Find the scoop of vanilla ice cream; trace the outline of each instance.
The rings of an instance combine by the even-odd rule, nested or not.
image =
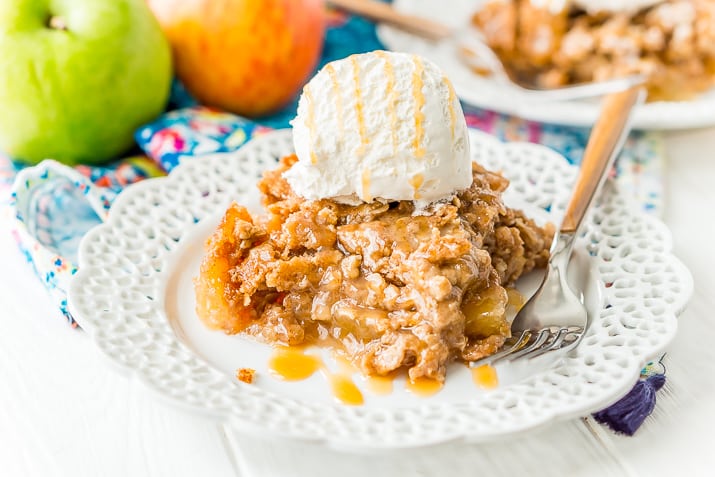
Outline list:
[[[467,188],[472,183],[471,164],[466,123],[459,101],[450,82],[436,65],[420,57],[402,53],[376,51],[350,57],[327,64],[305,87],[299,102],[297,116],[292,122],[295,151],[299,161],[283,175],[297,194],[308,199],[330,198],[347,203],[369,202],[375,199],[392,200],[413,200],[426,203],[450,196],[456,191]]]

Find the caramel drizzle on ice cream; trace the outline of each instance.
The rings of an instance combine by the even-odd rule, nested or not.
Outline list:
[[[393,147],[393,154],[397,149],[397,137],[396,133],[397,125],[397,119],[396,108],[397,96],[395,88],[395,77],[393,65],[387,53],[383,51],[377,51],[376,53],[385,63],[385,74],[387,81],[387,86],[388,98],[387,100],[390,123],[391,138]]]
[[[304,97],[306,98],[307,104],[307,112],[306,125],[309,131],[309,136],[311,144],[312,140],[315,135],[315,114],[312,96],[310,92],[310,89],[306,87],[303,92]],[[310,156],[312,165],[317,163],[317,157],[313,147],[311,147]]]
[[[422,145],[424,132],[424,114],[423,109],[425,102],[424,94],[422,90],[423,86],[422,76],[424,69],[423,63],[419,57],[414,56],[413,60],[415,68],[413,72],[412,82],[413,88],[413,94],[415,106],[415,135],[413,143],[413,148],[415,157],[423,157],[425,153],[425,149]]]
[[[361,141],[361,145],[357,153],[363,155],[367,141],[363,110],[362,97],[359,79],[360,68],[357,57],[354,54],[351,58],[351,62],[353,67],[353,77],[355,85],[355,98],[356,102],[355,105],[358,124],[359,133]]]
[[[362,174],[362,195],[361,199],[366,202],[372,202],[372,197],[370,191],[370,183],[371,177],[369,168],[364,168]]]
[[[456,120],[456,112],[454,107],[454,103],[456,99],[456,94],[452,84],[449,79],[445,76],[443,80],[447,86],[449,93],[449,102],[450,124],[451,137],[454,141],[455,134]]]
[[[343,114],[342,101],[340,87],[334,67],[332,64],[327,64],[325,68],[330,78],[334,95],[337,113],[338,130],[341,138],[343,134]]]
[[[424,182],[424,178],[423,174],[418,173],[412,177],[409,181],[410,185],[414,188],[414,199],[419,200],[421,197],[419,191],[420,188]]]

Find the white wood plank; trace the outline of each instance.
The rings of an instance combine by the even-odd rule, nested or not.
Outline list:
[[[119,375],[103,361],[85,333],[68,327],[15,249],[2,223],[0,230],[0,260],[3,270],[0,274],[0,426],[0,475],[15,476],[127,476],[236,475],[215,423],[175,409],[156,399],[138,383]]]
[[[537,477],[544,476],[565,475],[577,477],[586,476],[622,476],[635,475],[616,457],[597,443],[582,421],[576,420],[555,425],[503,443],[473,444],[451,443],[427,449],[420,449],[392,452],[388,454],[366,456],[335,451],[313,444],[290,443],[277,440],[230,434],[244,476],[249,477],[281,477],[289,475],[295,477],[366,477],[384,477],[400,475],[438,476],[453,475],[476,475],[477,472],[494,477],[525,475]]]

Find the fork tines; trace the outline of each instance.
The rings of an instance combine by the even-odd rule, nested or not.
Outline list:
[[[579,341],[585,329],[579,326],[559,327],[554,326],[536,330],[524,330],[516,337],[512,336],[507,342],[507,347],[492,355],[470,363],[470,367],[477,367],[486,364],[492,365],[502,360],[511,361],[518,359],[532,359],[551,351],[566,351],[574,347]]]

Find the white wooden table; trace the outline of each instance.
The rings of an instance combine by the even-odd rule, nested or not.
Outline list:
[[[559,423],[517,439],[480,446],[455,444],[418,452],[373,458],[340,455],[310,446],[297,446],[227,434],[221,425],[169,406],[148,392],[141,384],[118,373],[105,362],[84,333],[70,329],[48,299],[7,232],[9,224],[0,221],[0,476],[214,476],[298,476],[457,475],[497,475],[634,476],[715,475],[715,373],[711,372],[715,357],[715,256],[713,241],[715,230],[715,129],[667,133],[668,157],[664,219],[674,234],[675,252],[693,272],[696,294],[680,320],[680,331],[666,358],[667,384],[658,394],[657,409],[634,437],[617,436],[589,419]]]

